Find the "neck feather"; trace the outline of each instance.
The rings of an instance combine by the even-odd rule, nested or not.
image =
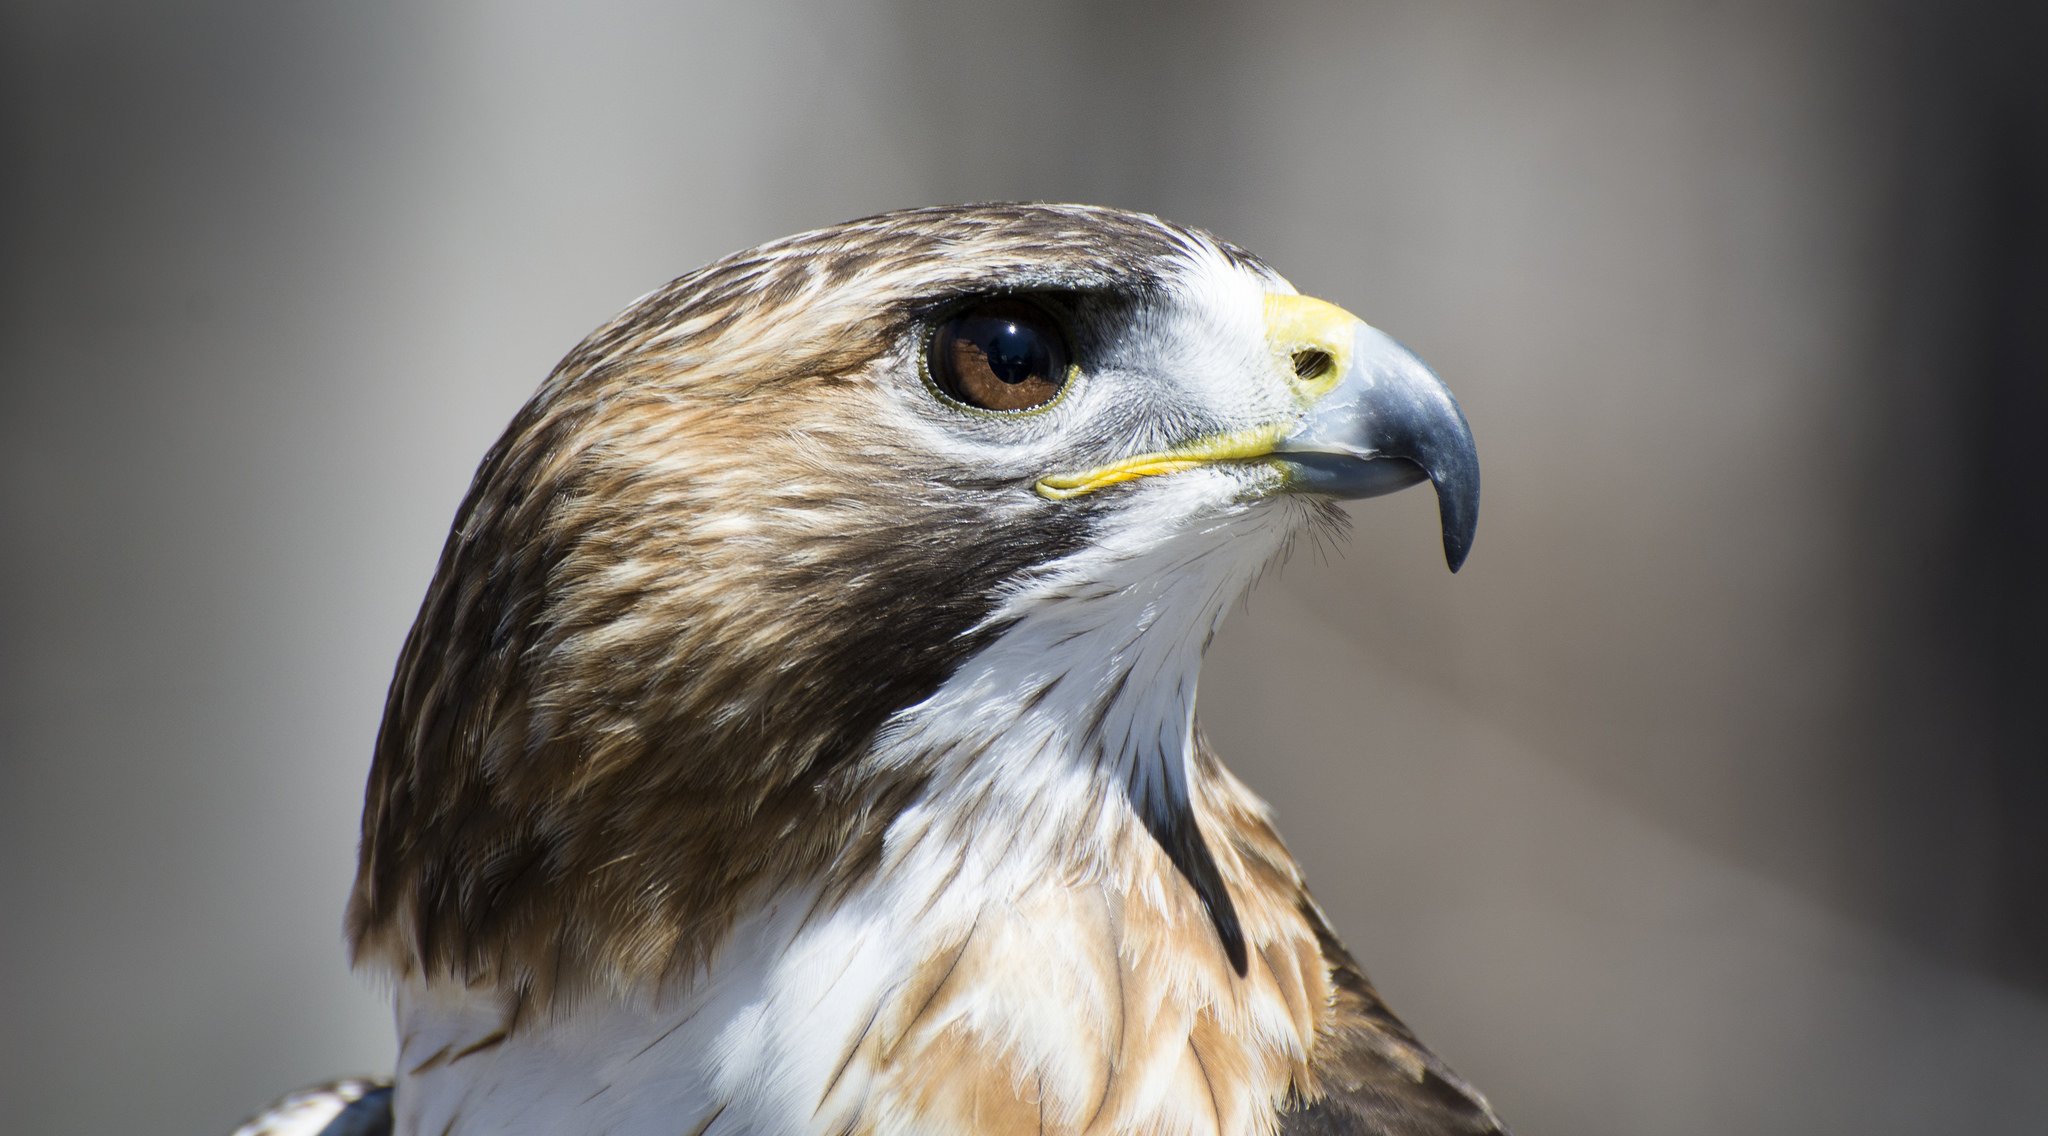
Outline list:
[[[880,734],[866,764],[916,775],[922,789],[891,818],[865,868],[759,897],[690,979],[524,1015],[516,998],[485,986],[408,979],[401,992],[401,1132],[485,1131],[512,1121],[553,1131],[684,1132],[1267,1132],[1289,1088],[1308,1083],[1307,1058],[1329,1001],[1329,978],[1297,871],[1254,798],[1198,744],[1193,715],[1199,658],[1225,611],[1286,538],[1283,529],[1244,520],[1185,535],[1165,550],[1120,553],[1113,539],[1021,586],[988,621],[995,637],[925,700],[901,712]],[[1191,833],[1209,877],[1207,893],[1172,834]]]
[[[1289,1092],[1315,1083],[1309,1061],[1332,1004],[1330,973],[1297,872],[1250,793],[1198,751],[1191,809],[1213,838],[1219,872],[1238,899],[1250,963],[1241,977],[1230,966],[1192,889],[1134,812],[1106,807],[1087,840],[1038,840],[1029,859],[909,815],[887,869],[835,899],[820,885],[781,894],[742,917],[699,979],[686,987],[574,1004],[522,1019],[518,1006],[491,989],[409,982],[401,989],[400,1134],[499,1131],[520,1125],[561,1133],[920,1132],[1269,1133]]]

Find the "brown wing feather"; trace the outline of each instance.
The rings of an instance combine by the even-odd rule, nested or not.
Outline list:
[[[1310,1064],[1320,1091],[1313,1095],[1297,1093],[1280,1117],[1278,1131],[1285,1136],[1450,1136],[1454,1134],[1507,1134],[1507,1130],[1483,1097],[1431,1052],[1386,1006],[1313,903],[1304,898],[1303,913],[1315,932],[1332,980],[1332,1005]]]

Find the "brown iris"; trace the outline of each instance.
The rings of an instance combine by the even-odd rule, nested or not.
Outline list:
[[[1053,400],[1064,386],[1069,372],[1068,348],[1060,324],[1039,305],[1016,297],[977,302],[946,317],[936,328],[929,347],[928,368],[932,381],[949,397],[967,405],[992,411],[1018,411],[1042,406]]]

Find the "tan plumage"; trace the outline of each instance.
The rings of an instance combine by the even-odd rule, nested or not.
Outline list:
[[[1231,459],[1066,501],[1031,491],[1034,479],[1302,413],[1289,381],[1188,378],[1203,362],[1150,367],[1163,354],[1255,371],[1272,364],[1249,310],[1292,289],[1248,254],[1149,217],[1081,207],[983,206],[886,215],[752,249],[677,280],[599,330],[567,357],[482,463],[395,675],[365,805],[361,870],[347,918],[356,960],[401,984],[400,1132],[489,1125],[490,1107],[551,1126],[641,1131],[629,1098],[651,1061],[670,1060],[664,1111],[679,1132],[1400,1132],[1497,1130],[1488,1109],[1387,1013],[1327,927],[1259,803],[1200,742],[1168,753],[1192,710],[1194,661],[1229,603],[1296,531],[1337,519],[1324,498],[1288,493],[1284,463]],[[1095,364],[1072,399],[1037,417],[963,414],[918,385],[923,329],[966,296],[1052,295]],[[532,1067],[594,1089],[578,1107],[566,1085],[515,1107],[515,1072]],[[671,1060],[667,1049],[736,1013],[701,1047]],[[816,986],[819,1010],[785,1011]],[[844,970],[820,979],[807,951]]]

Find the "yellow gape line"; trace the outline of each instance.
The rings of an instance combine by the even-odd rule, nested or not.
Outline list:
[[[1177,472],[1217,462],[1260,458],[1269,455],[1285,429],[1277,424],[1205,438],[1171,450],[1138,455],[1079,474],[1052,475],[1039,479],[1033,487],[1040,496],[1054,500],[1065,500],[1079,497],[1109,486],[1146,477]]]
[[[1305,409],[1329,393],[1350,366],[1358,318],[1336,305],[1309,296],[1273,294],[1265,298],[1265,322],[1275,364]],[[1291,424],[1277,423],[1203,438],[1169,450],[1138,455],[1080,473],[1048,475],[1033,485],[1038,495],[1055,501],[1077,498],[1107,487],[1146,477],[1173,473],[1217,462],[1262,458],[1270,454]]]

